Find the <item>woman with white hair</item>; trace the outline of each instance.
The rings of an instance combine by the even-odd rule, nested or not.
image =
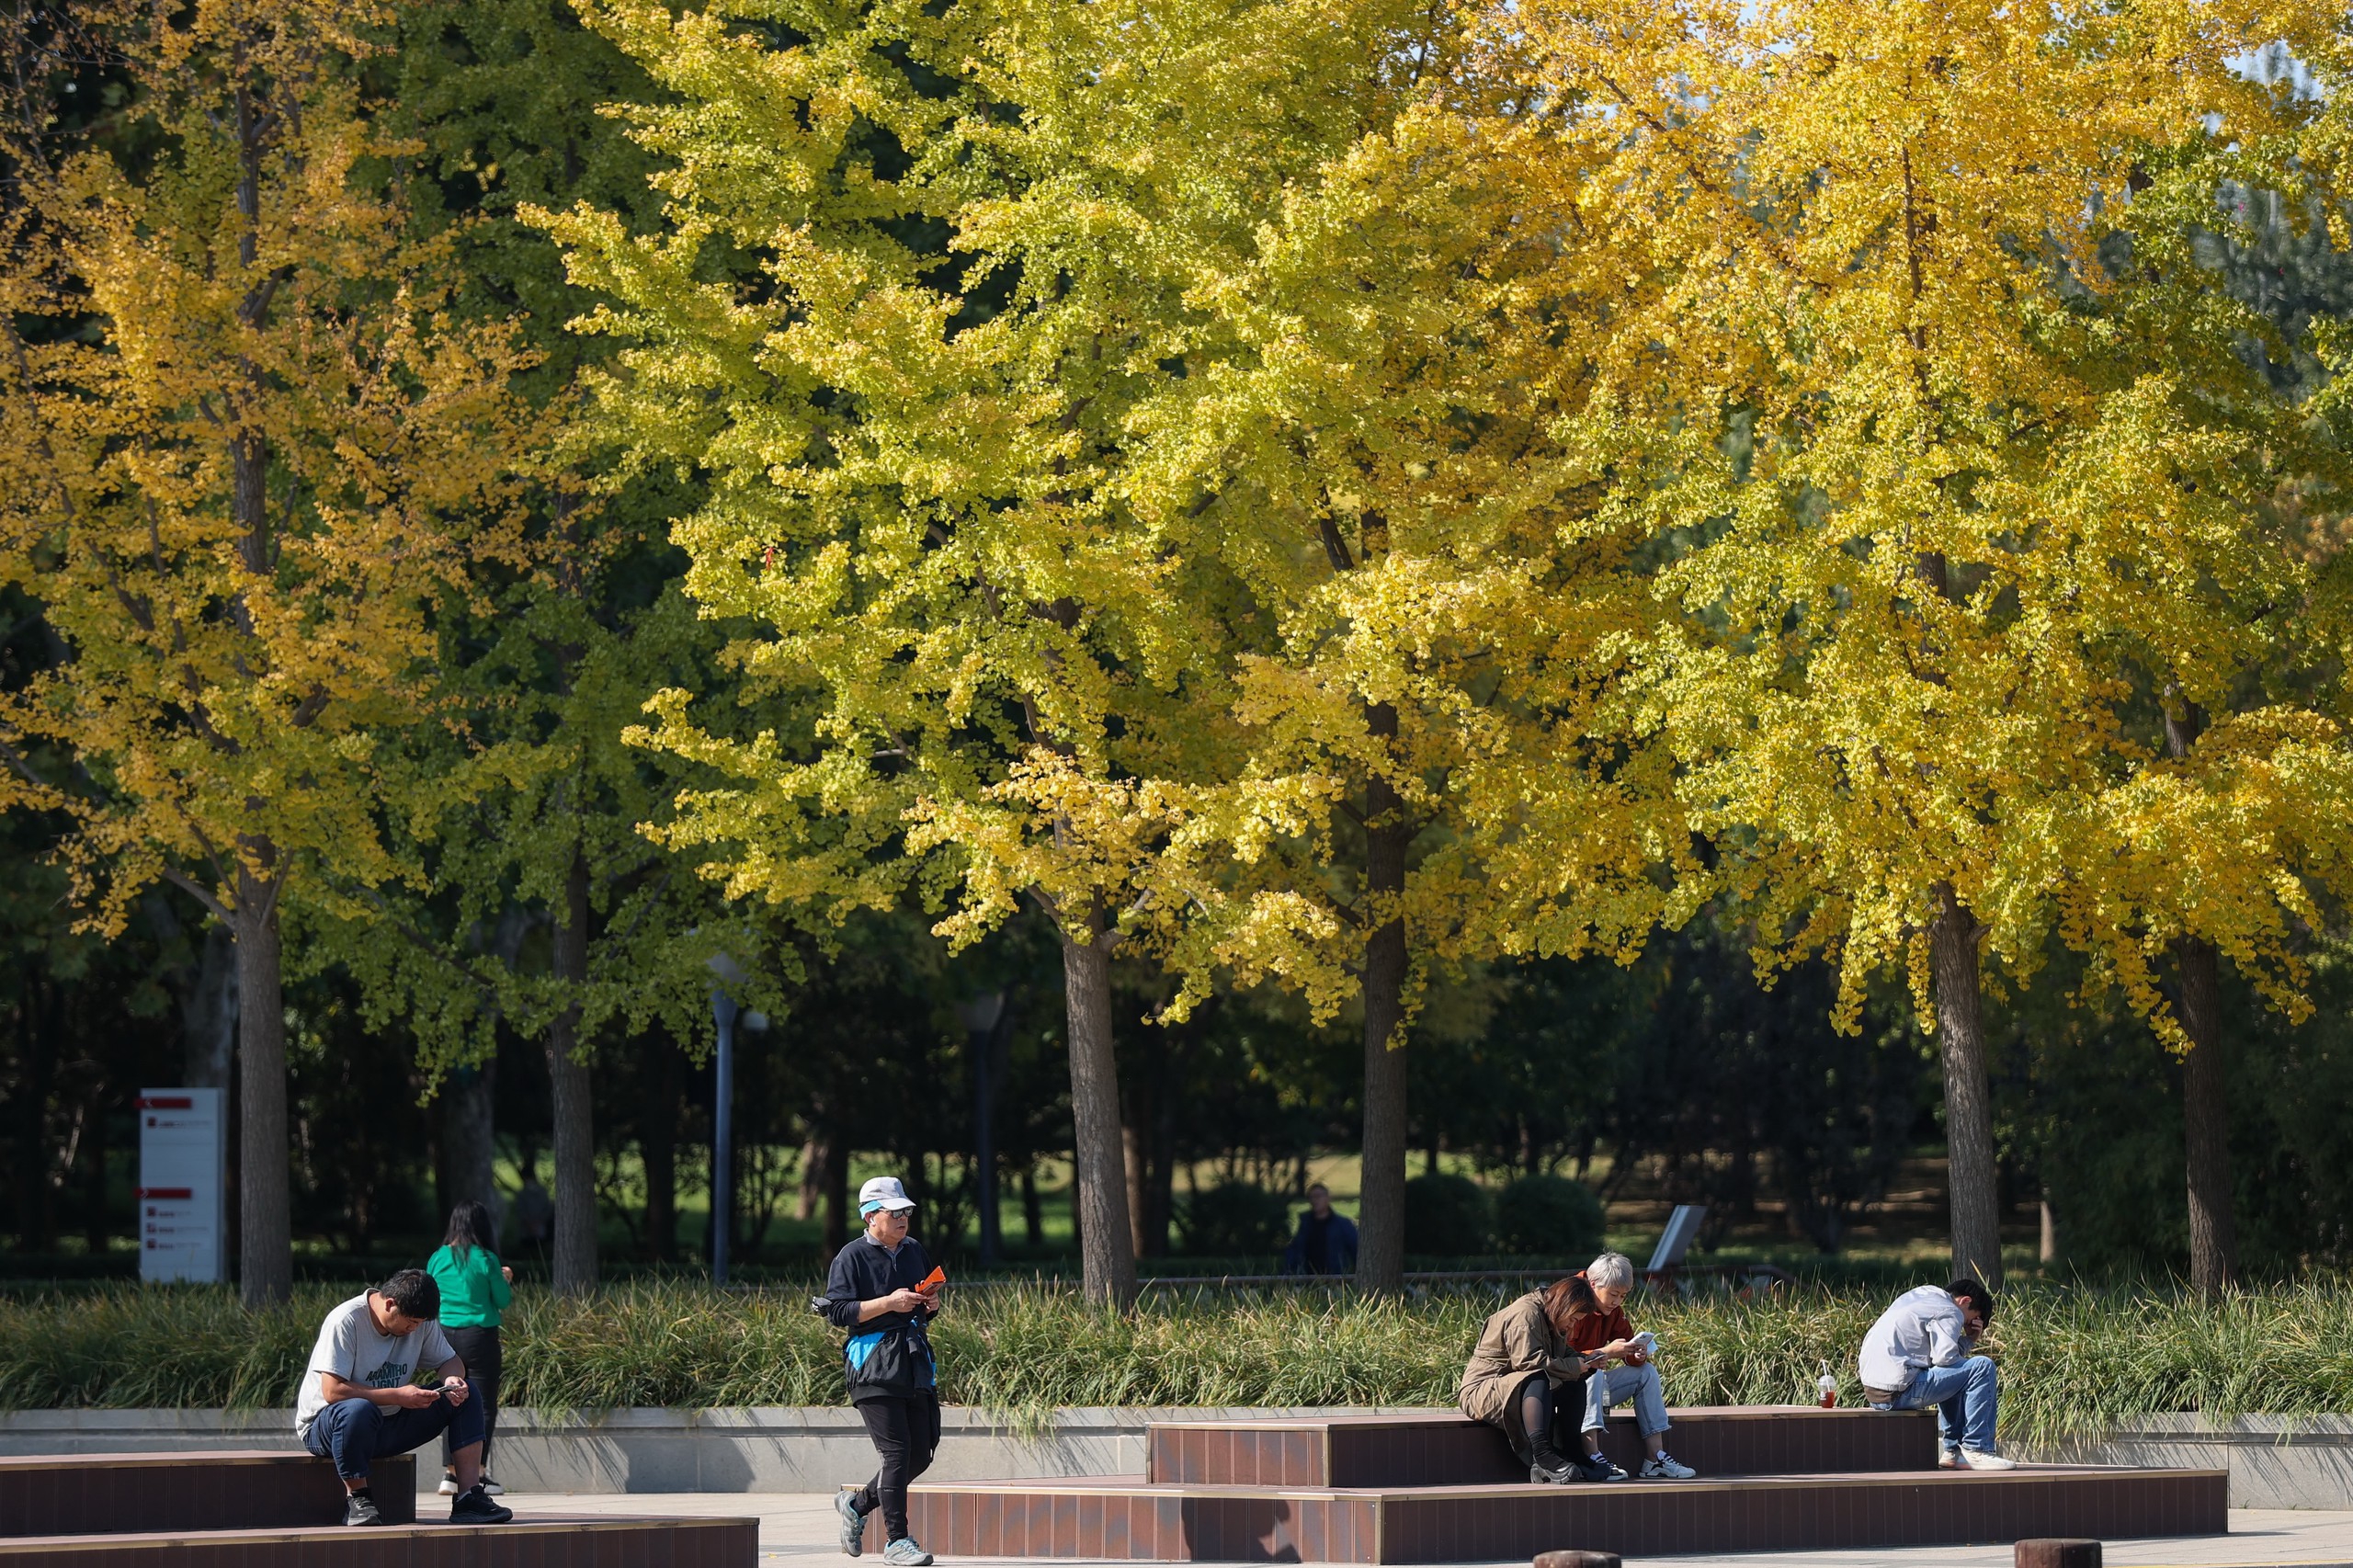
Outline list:
[[[1588,1456],[1600,1456],[1609,1407],[1631,1398],[1647,1455],[1637,1473],[1641,1479],[1690,1479],[1697,1471],[1675,1460],[1665,1449],[1665,1435],[1670,1429],[1659,1372],[1651,1358],[1650,1340],[1638,1341],[1622,1308],[1634,1284],[1633,1265],[1624,1255],[1605,1251],[1580,1276],[1590,1286],[1599,1310],[1577,1324],[1572,1343],[1578,1351],[1591,1353],[1604,1364],[1585,1381],[1586,1406],[1582,1437]],[[1622,1479],[1625,1473],[1612,1466],[1612,1479]]]

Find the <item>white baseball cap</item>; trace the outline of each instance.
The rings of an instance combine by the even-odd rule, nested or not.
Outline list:
[[[858,1199],[860,1214],[870,1213],[878,1208],[893,1211],[909,1210],[915,1207],[914,1200],[906,1197],[901,1178],[890,1176],[879,1176],[866,1180],[859,1191]]]

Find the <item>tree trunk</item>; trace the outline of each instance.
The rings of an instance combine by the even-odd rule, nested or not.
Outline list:
[[[110,1229],[108,1171],[108,1109],[103,1085],[94,1094],[85,1112],[79,1146],[84,1185],[84,1233],[86,1251],[95,1257],[107,1253]]]
[[[1018,1183],[1023,1216],[1026,1244],[1032,1252],[1041,1248],[1043,1244],[1042,1203],[1037,1183],[1035,1165],[1033,1161],[1023,1166]]]
[[[54,1242],[53,1185],[49,1176],[50,1143],[47,1115],[54,1077],[58,1032],[40,1013],[41,983],[29,969],[21,972],[19,1078],[10,1102],[15,1119],[17,1250],[28,1254],[51,1251]]]
[[[206,924],[199,941],[198,969],[182,1004],[184,1036],[183,1081],[188,1087],[227,1087],[238,1025],[236,953],[232,933],[216,920]]]
[[[1933,998],[1945,1074],[1952,1266],[1956,1277],[1970,1276],[1998,1290],[2002,1282],[1996,1179],[1985,1042],[1981,1019],[1980,928],[1949,885],[1937,889],[1938,911],[1929,930]]]
[[[832,1257],[847,1242],[851,1234],[850,1217],[851,1199],[848,1185],[849,1152],[847,1142],[837,1132],[828,1132],[824,1142],[824,1202],[822,1238],[828,1267]]]
[[[1402,1289],[1404,1214],[1407,1140],[1407,1063],[1401,1027],[1408,960],[1407,937],[1401,905],[1405,881],[1405,853],[1411,835],[1399,795],[1385,778],[1376,775],[1367,782],[1365,812],[1367,908],[1381,918],[1366,940],[1362,983],[1365,1061],[1358,1283],[1368,1290],[1394,1291]],[[1376,737],[1394,737],[1398,717],[1391,704],[1374,704],[1368,710],[1368,729]]]
[[[241,1300],[248,1309],[287,1301],[291,1288],[290,1152],[280,935],[276,883],[257,878],[249,865],[239,867],[234,937],[237,962],[240,1143],[238,1205]],[[249,853],[257,847],[266,864],[271,857],[267,845],[246,845]]]
[[[1131,1120],[1122,1125],[1121,1139],[1126,1202],[1131,1224],[1131,1247],[1137,1257],[1148,1256],[1148,1187],[1150,1176],[1142,1130]]]
[[[485,1205],[495,1227],[502,1222],[504,1206],[494,1180],[494,1062],[454,1070],[441,1090],[441,1135],[448,1182],[441,1202],[445,1212],[461,1201],[472,1200]]]
[[[2228,1105],[2222,1038],[2217,951],[2211,942],[2184,937],[2173,944],[2180,976],[2180,1014],[2192,1046],[2182,1061],[2189,1244],[2192,1284],[2207,1299],[2220,1298],[2232,1286],[2234,1271],[2234,1233],[2232,1174],[2228,1141]]]
[[[557,1293],[582,1293],[597,1284],[597,1217],[594,1166],[594,1125],[589,1068],[581,1058],[582,1045],[578,1033],[579,1007],[576,1000],[565,1007],[549,1029],[547,1051],[552,1088],[554,1159],[552,1285]],[[587,975],[588,873],[584,856],[575,848],[563,888],[552,934],[555,978],[572,987],[584,986]]]
[[[2180,979],[2180,1022],[2192,1045],[2183,1061],[2184,1116],[2191,1273],[2194,1287],[2210,1301],[2229,1290],[2234,1270],[2234,1230],[2228,1138],[2228,1095],[2222,1057],[2218,952],[2211,942],[2187,935],[2172,944]],[[2183,699],[2177,688],[2167,692],[2166,735],[2169,755],[2177,760],[2187,756],[2205,724],[2202,709]]]
[[[797,1160],[799,1176],[794,1212],[795,1220],[805,1221],[817,1217],[822,1204],[825,1152],[823,1141],[814,1134],[803,1141]]]
[[[1112,1028],[1109,973],[1110,942],[1099,915],[1091,917],[1088,940],[1082,942],[1062,932],[1074,1132],[1074,1212],[1078,1221],[1085,1295],[1089,1301],[1129,1306],[1137,1293],[1132,1226],[1127,1210],[1127,1190]]]

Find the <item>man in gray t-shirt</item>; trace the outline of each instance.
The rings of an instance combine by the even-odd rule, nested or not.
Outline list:
[[[347,1491],[347,1524],[371,1525],[382,1523],[368,1484],[372,1460],[410,1451],[449,1431],[459,1489],[450,1515],[452,1523],[504,1523],[513,1515],[483,1494],[479,1485],[484,1422],[461,1358],[452,1350],[438,1321],[440,1293],[434,1280],[421,1270],[404,1268],[378,1287],[340,1303],[326,1315],[306,1367],[297,1402],[296,1431],[312,1453],[333,1460]],[[438,1386],[417,1386],[419,1370],[431,1371]]]

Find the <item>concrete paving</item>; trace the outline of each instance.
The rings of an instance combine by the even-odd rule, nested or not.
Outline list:
[[[2102,1556],[2108,1568],[2353,1568],[2353,1511],[2232,1510],[2227,1538],[2107,1541]],[[755,1517],[759,1522],[762,1560],[793,1562],[838,1557],[837,1519],[828,1494],[713,1493],[625,1494],[517,1494],[503,1498],[523,1517],[534,1510],[572,1514]],[[2011,1568],[2012,1550],[2006,1545],[1695,1556],[1653,1559],[1680,1568]],[[420,1498],[421,1517],[432,1504]],[[1494,1568],[1527,1568],[1518,1562]]]

